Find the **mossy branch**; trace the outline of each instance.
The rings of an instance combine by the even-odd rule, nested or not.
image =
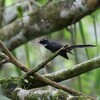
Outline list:
[[[42,82],[52,86],[56,88],[61,89],[67,92],[72,95],[75,95],[80,96],[81,95],[86,96],[92,99],[92,100],[96,100],[94,98],[85,94],[83,94],[83,93],[76,90],[70,88],[66,86],[61,85],[47,78],[42,76],[35,73],[31,75],[36,78],[36,79],[41,81]],[[6,45],[5,47],[1,40],[0,39],[0,46],[3,50],[3,51],[9,58],[10,62],[14,64],[15,66],[16,64],[16,68],[17,67],[23,71],[25,72],[29,72],[32,70],[28,69],[28,67],[19,62],[10,52],[6,47]],[[63,47],[62,46],[61,50],[66,49],[66,46],[65,48]]]
[[[59,82],[73,78],[83,74],[90,71],[100,68],[100,56],[95,58],[94,58],[90,60],[84,62],[71,67],[72,68],[67,69],[63,69],[57,72],[52,73],[43,75],[45,77],[49,78],[49,79],[54,81]],[[29,82],[33,84],[28,88],[33,87],[33,88],[40,87],[48,85],[43,83],[42,83],[39,81],[36,82],[35,80],[37,79],[33,78],[31,79],[30,77]]]
[[[92,13],[97,9],[100,7],[100,2],[97,0],[73,0],[73,3],[69,3],[70,0],[58,0],[54,2],[51,2],[47,4],[42,7],[38,8],[34,10],[26,16],[13,22],[0,29],[0,38],[3,42],[4,40],[6,45],[9,49],[9,50],[13,50],[17,47],[27,42],[40,36],[50,34],[56,31],[58,31],[73,24],[77,22],[85,16],[86,16]],[[10,33],[10,37],[9,35]]]

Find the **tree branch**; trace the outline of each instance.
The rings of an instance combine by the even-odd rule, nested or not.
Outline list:
[[[69,79],[70,79],[83,74],[89,71],[91,71],[95,69],[100,68],[100,56],[98,57],[97,57],[82,63],[74,66],[68,69],[64,69],[60,71],[48,74],[42,75],[45,77],[49,78],[49,79],[54,81],[59,82]],[[34,81],[37,79],[33,78],[32,79],[30,78],[27,80],[31,83],[33,83],[28,87],[30,88],[31,87],[35,88],[45,86],[48,84],[45,84],[39,81]]]
[[[33,74],[38,71],[44,67],[45,67],[45,65],[53,59],[58,55],[59,55],[60,52],[67,49],[68,47],[68,45],[66,45],[64,46],[56,52],[54,53],[56,54],[54,54],[44,61],[36,67],[25,74],[27,75],[23,76],[27,79]]]
[[[95,100],[93,97],[89,96],[78,91],[70,88],[66,86],[63,86],[45,77],[39,75],[35,73],[33,75],[37,80],[41,80],[40,81],[52,86],[56,88],[61,89],[73,95],[81,96],[80,95],[86,96],[92,99],[93,100]],[[19,62],[10,52],[3,44],[1,40],[0,41],[0,46],[3,50],[5,54],[9,57],[11,63],[12,63],[22,70],[22,71],[27,72],[31,71],[32,70],[28,69],[28,67]],[[61,49],[63,49],[62,47]]]
[[[1,29],[0,30],[0,37],[1,35],[0,39],[4,41],[5,39],[5,43],[9,50],[12,50],[21,45],[37,37],[44,35],[49,34],[53,32],[58,31],[78,21],[84,17],[85,16],[90,14],[96,10],[99,7],[100,3],[98,0],[77,0],[73,0],[73,3],[68,3],[71,1],[69,0],[57,0],[57,1],[49,3],[40,8],[38,8],[34,11],[21,19],[18,19],[12,23],[6,26]],[[94,3],[93,7],[92,7],[91,3]],[[13,35],[9,37],[9,34],[11,34]],[[93,2],[95,1],[95,3]]]
[[[70,100],[74,99],[72,100],[76,99],[79,100],[77,99],[85,100],[89,100],[87,99],[91,100],[92,99],[82,96],[71,96],[65,92],[61,90],[51,90],[53,91],[46,90],[42,91],[44,90],[32,90],[34,89],[29,90],[25,90],[20,88],[16,88],[13,93],[13,98],[11,99],[16,100],[27,100],[25,99],[29,100],[33,100],[42,99],[49,100],[47,99],[52,100],[62,100],[60,99],[65,100]]]

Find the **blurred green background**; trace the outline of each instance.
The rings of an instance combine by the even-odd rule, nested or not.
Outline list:
[[[37,38],[36,39],[31,41],[26,44],[19,47],[12,52],[15,57],[17,58],[24,64],[31,68],[38,65],[39,64],[51,55],[52,53],[43,47],[42,45],[38,44],[38,41],[43,38],[47,38],[52,40],[57,41],[63,44],[67,44],[65,43],[72,44],[91,44],[98,45],[94,48],[82,49],[77,49],[73,50],[74,56],[69,54],[68,53],[69,59],[70,60],[67,60],[59,56],[58,56],[46,66],[43,70],[39,71],[39,74],[51,73],[57,71],[61,70],[65,68],[67,69],[77,64],[89,60],[87,59],[91,59],[100,55],[100,50],[99,52],[100,46],[100,18],[100,10],[97,10],[91,15],[84,18],[79,22],[62,30],[61,31],[52,33],[52,34]],[[100,74],[100,69],[96,69],[96,70],[89,72],[75,78],[62,82],[60,83],[66,85],[83,92],[87,94],[91,95],[95,97],[98,97],[98,100],[99,100],[100,96],[100,78],[99,80]],[[11,64],[5,64],[0,70],[0,79],[13,76],[19,76],[23,75],[23,72],[22,72],[13,65]],[[4,1],[4,5],[3,6],[5,7],[4,11],[10,7],[15,6],[15,9],[10,10],[10,12],[17,11],[17,6],[15,5],[19,4],[19,1],[20,0],[3,0]],[[41,5],[42,5],[48,2],[48,0],[37,0],[38,4]],[[27,14],[29,11],[28,7],[27,10],[22,12],[23,14]],[[1,98],[0,96],[0,100],[6,100],[5,97]],[[20,1],[25,2],[29,2],[26,0],[21,0]],[[16,19],[15,17],[14,21]],[[17,17],[18,19],[18,16]]]

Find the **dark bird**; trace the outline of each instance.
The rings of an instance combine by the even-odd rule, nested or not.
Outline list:
[[[54,53],[62,47],[63,47],[63,45],[57,42],[46,39],[43,39],[38,42],[43,45],[43,46],[49,50]],[[67,49],[60,52],[59,55],[67,59],[68,59],[67,53],[68,53],[72,54],[71,50],[75,48],[79,48],[90,47],[95,47],[95,45],[91,45],[89,44],[87,45],[76,45],[68,46],[68,48]]]

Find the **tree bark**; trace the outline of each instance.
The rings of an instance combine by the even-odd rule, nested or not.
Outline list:
[[[71,0],[74,1],[70,3],[70,0],[58,0],[47,4],[42,7],[38,8],[34,11],[30,13],[26,16],[20,19],[18,19],[15,21],[0,29],[0,39],[4,41],[6,45],[9,49],[9,50],[13,50],[19,46],[27,42],[40,36],[49,34],[53,32],[58,31],[64,28],[77,22],[84,17],[91,14],[92,13],[97,9],[98,9],[100,5],[100,1],[98,0]]]

